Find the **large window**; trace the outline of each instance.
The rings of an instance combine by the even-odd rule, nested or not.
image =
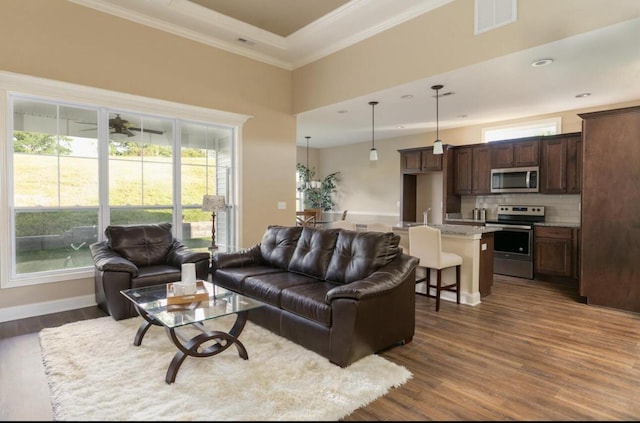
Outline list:
[[[235,128],[111,108],[74,104],[12,94],[9,98],[12,138],[8,158],[10,169],[8,173],[9,186],[11,255],[11,280],[27,279],[36,276],[76,273],[94,269],[88,246],[101,238],[107,225],[169,222],[174,225],[174,234],[191,247],[205,250],[211,243],[211,214],[201,210],[203,194],[226,195],[228,205],[233,206],[233,152]],[[222,212],[216,215],[216,243],[234,244],[231,214]]]

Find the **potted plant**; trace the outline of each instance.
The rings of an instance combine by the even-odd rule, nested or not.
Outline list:
[[[334,172],[328,175],[321,181],[312,180],[315,174],[314,170],[306,167],[306,166],[298,162],[297,169],[300,178],[297,190],[304,194],[304,208],[320,209],[324,211],[332,210],[335,205],[333,195],[337,190],[337,184],[340,172]]]

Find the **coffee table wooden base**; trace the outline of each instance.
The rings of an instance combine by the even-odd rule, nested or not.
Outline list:
[[[166,383],[170,384],[174,382],[178,371],[187,356],[203,358],[216,355],[224,351],[234,344],[240,357],[246,360],[248,359],[248,354],[245,347],[238,338],[245,326],[247,319],[247,311],[243,311],[236,314],[236,320],[233,326],[228,333],[220,331],[210,331],[201,323],[194,323],[189,326],[199,329],[201,333],[191,338],[184,338],[179,332],[179,328],[165,328],[167,335],[178,349],[171,362],[168,368],[165,379]],[[154,325],[161,326],[155,319],[143,310],[138,309],[138,313],[146,320],[140,326],[134,338],[134,346],[140,346],[145,335],[149,328]],[[206,343],[215,342],[207,346],[203,347]]]

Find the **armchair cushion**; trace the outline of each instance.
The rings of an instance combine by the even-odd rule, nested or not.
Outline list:
[[[104,230],[109,244],[113,250],[137,266],[146,266],[160,264],[165,264],[168,253],[173,245],[173,237],[170,223],[163,223],[159,224],[150,224],[144,225],[122,226],[111,225]]]

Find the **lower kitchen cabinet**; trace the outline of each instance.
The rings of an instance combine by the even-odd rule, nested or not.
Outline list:
[[[535,226],[534,231],[534,271],[536,275],[544,275],[555,276],[573,279],[578,279],[578,228],[549,226]]]

